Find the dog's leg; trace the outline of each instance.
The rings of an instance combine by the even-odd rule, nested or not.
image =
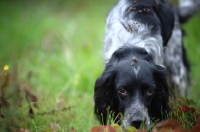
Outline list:
[[[189,65],[187,65],[187,58],[183,58],[185,57],[185,53],[183,49],[184,49],[182,43],[182,30],[179,23],[178,17],[179,16],[175,15],[175,19],[174,28],[172,32],[172,34],[169,40],[164,53],[164,61],[168,74],[169,87],[171,85],[172,89],[173,87],[175,91],[173,91],[175,96],[187,96],[187,90],[189,82],[188,83],[189,77]]]
[[[190,67],[187,58],[186,53],[184,47],[182,43],[182,30],[180,24],[185,22],[192,16],[200,9],[200,0],[179,0],[179,5],[176,11],[178,12],[176,13],[175,14],[175,23],[174,27],[170,40],[169,40],[165,50],[165,53],[164,62],[166,66],[168,73],[168,80],[171,87],[175,88],[175,95],[187,96],[187,90],[189,86],[190,82],[190,77],[189,73],[190,71]]]

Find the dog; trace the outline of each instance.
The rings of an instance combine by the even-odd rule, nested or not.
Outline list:
[[[95,103],[95,113],[100,116],[98,117],[102,124],[106,124],[107,116],[107,108],[114,113],[113,118],[121,120],[118,114],[123,113],[123,126],[134,126],[138,129],[143,122],[145,122],[145,127],[149,127],[150,123],[153,119],[158,120],[165,119],[170,109],[168,105],[168,96],[169,96],[166,78],[166,71],[163,62],[163,47],[167,44],[174,26],[174,14],[170,4],[163,0],[156,1],[154,0],[120,0],[108,14],[106,22],[106,34],[104,39],[105,43],[104,47],[105,61],[105,69],[102,75],[97,80],[95,86],[95,93],[94,97]],[[116,122],[121,122],[117,120]]]
[[[159,121],[165,119],[170,111],[168,103],[169,93],[167,79],[167,73],[170,63],[174,61],[170,59],[166,59],[170,52],[164,52],[164,48],[167,44],[171,44],[176,36],[175,32],[178,27],[179,30],[179,24],[178,14],[175,8],[165,0],[119,0],[117,4],[113,7],[107,16],[106,23],[106,32],[104,40],[104,52],[105,68],[101,76],[96,80],[94,92],[94,103],[95,101],[94,111],[102,125],[107,123],[109,111],[112,113],[111,116],[114,120],[115,123],[123,124],[123,126],[133,126],[139,128],[143,123],[145,128],[149,127],[151,122]],[[184,62],[183,57],[186,53],[181,53],[181,60],[187,73],[187,61]],[[182,45],[182,40],[177,43]],[[174,57],[171,53],[169,56]],[[176,52],[173,48],[172,51]],[[182,47],[181,50],[185,50]]]

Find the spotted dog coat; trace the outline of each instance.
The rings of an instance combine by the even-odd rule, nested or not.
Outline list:
[[[167,74],[168,81],[170,86],[169,86],[172,90],[172,95],[179,96],[187,96],[187,92],[190,82],[190,74],[189,76],[190,71],[190,67],[186,54],[185,48],[183,47],[183,43],[182,41],[183,35],[181,27],[179,21],[178,14],[175,13],[175,22],[173,31],[171,36],[165,49],[164,54],[164,65],[166,66]]]
[[[114,52],[121,47],[126,45],[130,45],[143,48],[150,54],[152,55],[155,63],[163,66],[163,45],[166,45],[171,33],[172,27],[173,29],[174,19],[173,14],[170,5],[166,1],[160,0],[161,1],[155,0],[140,0],[136,1],[128,0],[120,0],[114,8],[110,12],[107,17],[106,24],[106,32],[104,40],[104,53],[105,63],[107,63]]]
[[[174,90],[173,94],[176,96],[187,96],[188,86],[189,88],[191,84],[190,73],[190,66],[189,62],[187,58],[186,51],[183,44],[183,31],[181,27],[181,24],[187,22],[187,20],[195,14],[200,8],[200,1],[198,0],[179,0],[179,6],[176,8],[174,13],[175,17],[174,26],[172,34],[165,49],[164,54],[164,65],[166,66],[167,72],[167,77],[171,88],[169,88]]]
[[[146,128],[150,126],[150,122],[156,120],[161,120],[166,118],[167,114],[170,110],[168,104],[168,86],[166,80],[166,70],[163,61],[164,57],[163,48],[167,44],[172,32],[174,24],[174,11],[171,5],[166,0],[119,0],[117,4],[112,8],[107,17],[106,22],[106,33],[104,39],[104,51],[105,69],[101,76],[96,80],[94,93],[95,109],[95,113],[102,124],[106,124],[109,111],[113,113],[112,116],[116,123],[121,123],[125,126],[129,126],[131,125],[139,128],[143,121]],[[123,116],[119,116],[121,112]]]

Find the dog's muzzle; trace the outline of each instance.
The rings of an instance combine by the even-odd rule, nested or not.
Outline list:
[[[144,107],[144,106],[139,100],[135,100],[134,103],[125,109],[124,120],[124,126],[134,126],[136,128],[145,127],[143,128],[148,128],[150,125],[150,119],[148,113],[148,109]]]

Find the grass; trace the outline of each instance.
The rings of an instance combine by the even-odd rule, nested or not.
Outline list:
[[[192,84],[192,88],[190,88],[189,93],[189,98],[193,99],[194,100],[198,101],[198,107],[200,107],[200,103],[199,99],[200,93],[200,84],[198,80],[200,80],[200,75],[199,77],[200,70],[199,63],[200,49],[200,41],[199,34],[200,36],[200,31],[198,27],[198,23],[200,19],[200,13],[199,13],[194,16],[196,17],[191,18],[187,23],[183,25],[183,27],[186,32],[186,36],[184,38],[184,42],[187,52],[188,57],[191,64],[191,72]]]
[[[49,131],[55,126],[58,131],[68,131],[73,127],[79,131],[89,131],[93,125],[98,124],[93,114],[93,88],[96,78],[100,75],[103,68],[102,47],[102,40],[104,32],[105,22],[105,18],[107,13],[117,0],[108,0],[95,1],[90,0],[80,1],[76,0],[72,1],[57,0],[57,1],[38,0],[34,1],[28,0],[11,1],[2,0],[0,3],[0,67],[2,70],[5,65],[9,65],[8,73],[12,74],[11,84],[6,87],[5,99],[10,103],[10,108],[0,108],[1,112],[5,113],[6,118],[0,118],[0,131],[10,131],[15,128],[22,128],[34,131]],[[191,74],[193,82],[193,87],[189,92],[189,98],[194,99],[200,108],[200,102],[198,98],[200,95],[199,83],[200,77],[199,57],[200,55],[200,33],[199,26],[200,14],[198,14],[182,27],[187,31],[187,36],[183,39],[187,48],[188,56],[191,62],[192,68]],[[38,108],[34,107],[34,101],[28,102],[25,95],[24,89],[28,89],[30,93],[36,96]],[[29,118],[30,110],[30,104],[35,115],[34,118]],[[20,90],[20,95],[13,95],[13,91]],[[1,77],[0,85],[3,81]],[[21,97],[20,102],[18,97]],[[33,97],[29,96],[31,100]],[[66,108],[73,107],[70,109]]]

